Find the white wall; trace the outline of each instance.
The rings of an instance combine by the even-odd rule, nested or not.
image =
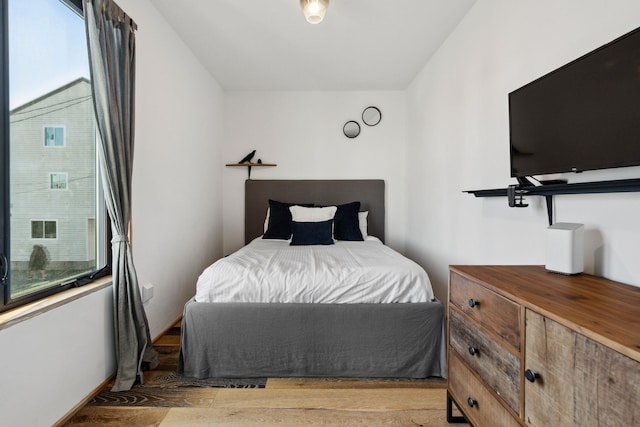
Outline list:
[[[154,297],[145,305],[152,337],[156,337],[181,315],[184,303],[195,294],[195,284],[198,276],[205,266],[222,255],[222,212],[221,205],[223,160],[220,153],[223,140],[223,90],[150,3],[138,0],[120,0],[119,4],[138,23],[137,42],[137,73],[136,140],[133,179],[133,252],[140,285],[154,285]]]
[[[507,93],[637,27],[640,14],[640,2],[633,0],[619,0],[604,2],[597,0],[542,0],[538,1],[482,0],[475,5],[407,90],[408,192],[407,227],[407,254],[423,265],[434,280],[437,296],[446,299],[449,264],[544,264],[547,218],[543,200],[529,198],[530,207],[525,209],[508,208],[506,198],[477,199],[462,190],[505,187],[515,181],[509,178],[508,123]],[[556,222],[584,222],[586,231],[586,271],[627,283],[640,285],[640,265],[637,261],[640,236],[640,193],[619,194],[555,196]],[[640,177],[640,167],[611,171],[586,172],[580,175],[567,175],[570,182]],[[417,155],[422,161],[412,160]]]
[[[141,284],[155,284],[154,297],[145,305],[153,339],[180,316],[184,302],[195,293],[195,281],[202,268],[222,253],[222,160],[219,148],[222,140],[223,92],[217,83],[204,69],[148,0],[118,0],[119,5],[138,23],[137,42],[136,137],[133,194],[133,251]],[[115,372],[112,324],[112,289],[107,288],[24,322],[0,331],[0,365],[4,367],[0,374],[0,424],[10,426],[48,426],[56,422]]]
[[[389,245],[399,250],[404,249],[405,163],[405,92],[384,92],[228,92],[225,99],[225,142],[223,150],[224,163],[235,163],[255,148],[257,151],[254,161],[260,158],[266,163],[276,163],[278,167],[252,168],[251,179],[384,179],[386,183],[386,238]],[[224,187],[224,253],[230,253],[243,245],[244,233],[244,182],[247,177],[247,169],[226,167],[223,173]],[[372,128],[362,124],[361,113],[369,105],[380,107],[383,120]],[[342,127],[347,120],[357,120],[361,126],[361,133],[357,138],[349,139],[342,134]]]
[[[110,287],[0,331],[0,364],[3,368],[0,372],[0,409],[2,425],[19,427],[50,426],[61,418],[115,371],[115,366],[112,300],[114,296]]]
[[[193,295],[196,277],[209,262],[239,247],[243,238],[243,187],[247,170],[221,166],[238,160],[254,148],[263,161],[277,163],[278,167],[253,170],[254,179],[381,178],[387,182],[387,243],[421,263],[431,275],[438,297],[446,299],[448,265],[458,263],[544,263],[544,233],[546,226],[545,204],[532,199],[528,209],[509,209],[503,199],[476,199],[460,191],[467,189],[502,187],[509,183],[507,93],[545,73],[636,27],[640,4],[635,0],[579,0],[514,2],[507,0],[483,0],[478,2],[406,92],[240,92],[225,94],[147,0],[119,0],[119,4],[139,25],[137,36],[137,115],[133,199],[134,255],[141,283],[155,285],[154,297],[145,305],[153,338],[180,315],[184,301]],[[111,321],[111,289],[106,289],[0,332],[0,363],[7,368],[0,375],[0,411],[3,425],[51,425],[114,372]],[[640,264],[635,262],[638,255],[640,194],[564,196],[556,197],[557,221],[583,221],[587,229],[587,269],[624,282],[640,285]],[[373,128],[363,127],[361,136],[350,141],[340,133],[345,120],[357,119],[367,105],[378,105],[384,114],[381,124]],[[581,179],[611,179],[640,174],[640,167],[629,171],[583,173]]]

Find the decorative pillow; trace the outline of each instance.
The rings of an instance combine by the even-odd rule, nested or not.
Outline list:
[[[304,222],[292,221],[292,239],[290,245],[330,245],[335,244],[332,237],[333,221],[332,219],[324,221],[308,222]]]
[[[306,207],[298,205],[294,205],[289,207],[293,221],[300,222],[317,222],[333,220],[336,213],[337,208],[336,206],[322,207]]]
[[[292,217],[288,207],[296,205],[295,203],[291,203],[281,202],[273,200],[269,200],[269,211],[268,226],[263,236],[263,239],[281,239],[286,240],[290,239],[292,234],[291,227]],[[299,204],[302,206],[313,206],[313,204]]]
[[[359,225],[360,230],[363,237],[364,238],[368,236],[368,211],[363,211],[365,212],[360,212],[358,213]]]
[[[266,215],[263,228],[263,235],[268,229],[270,213],[270,208],[267,208]]]
[[[364,241],[362,233],[360,230],[359,217],[360,202],[352,202],[338,206],[335,214],[334,225],[334,238],[338,240],[353,241]]]

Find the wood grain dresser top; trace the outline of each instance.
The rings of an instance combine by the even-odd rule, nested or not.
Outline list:
[[[457,265],[450,267],[451,271],[481,283],[498,293],[542,314],[547,317],[562,324],[635,360],[640,362],[640,288],[587,274],[565,275],[549,272],[542,266],[505,266]]]

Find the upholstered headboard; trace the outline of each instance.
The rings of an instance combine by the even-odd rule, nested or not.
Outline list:
[[[368,211],[368,234],[380,238],[384,243],[385,237],[385,185],[384,180],[252,180],[245,180],[245,244],[263,234],[264,225],[269,199],[285,202],[296,203],[314,203],[318,205],[337,205],[357,201],[361,202],[360,211]]]

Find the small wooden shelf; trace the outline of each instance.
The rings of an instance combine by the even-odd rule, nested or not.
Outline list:
[[[231,164],[226,164],[226,166],[232,166],[230,167],[239,166],[251,167],[255,166],[257,167],[264,166],[277,166],[276,164],[268,163],[233,163]]]
[[[278,165],[271,163],[228,163],[230,164],[226,164],[226,166],[231,167],[247,167],[248,169],[248,179],[250,179],[251,172],[251,168],[254,167],[274,167]]]

